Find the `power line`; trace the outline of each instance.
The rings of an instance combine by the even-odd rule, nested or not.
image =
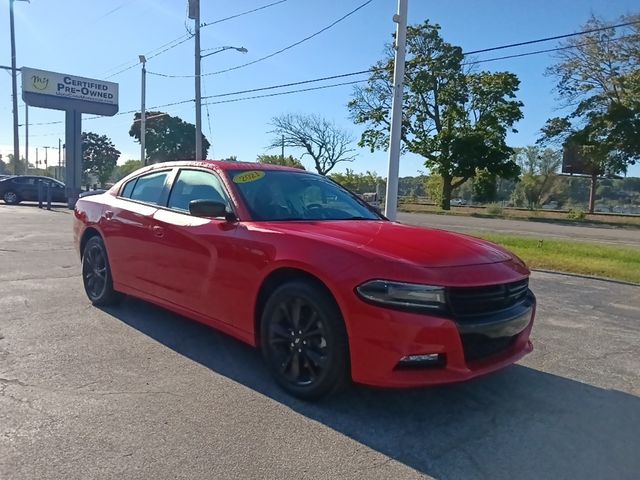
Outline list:
[[[274,93],[270,94],[266,94],[254,96],[237,98],[233,99],[216,101],[212,102],[208,102],[204,105],[213,105],[217,104],[230,103],[247,100],[271,97],[311,91],[324,89],[336,87],[340,86],[351,85],[363,82],[367,80],[358,80],[327,85],[302,89]]]
[[[638,24],[640,23],[640,21],[633,21],[614,25],[581,31],[568,34],[560,35],[527,41],[504,45],[472,51],[464,52],[463,55],[471,55],[509,48],[527,45],[561,39],[603,31]]]
[[[154,58],[184,43],[194,36],[192,33],[188,33],[166,43],[146,53],[147,59]],[[227,17],[210,22],[202,24],[201,27],[211,26],[219,23],[246,15],[286,2],[287,0],[280,0],[260,7]],[[139,62],[132,63],[128,62],[125,62],[111,69],[112,70],[128,65],[126,67],[106,77],[106,79],[116,76],[137,66]]]
[[[569,45],[547,49],[538,50],[524,53],[491,58],[472,61],[467,63],[467,65],[472,65],[489,62],[522,57],[544,53],[548,53],[552,52],[559,51],[593,45],[600,43],[601,42],[584,42],[584,43],[573,45]],[[620,37],[611,39],[611,41],[619,41],[633,37],[633,35],[628,35]]]
[[[375,69],[368,69],[359,71],[288,83],[213,95],[203,97],[203,99],[218,98],[255,92],[288,87],[353,76],[371,73]],[[296,90],[265,95],[246,97],[224,101],[210,102],[204,105],[209,105],[276,96],[328,88],[344,85],[360,83],[366,80],[356,80],[358,81],[346,82],[316,87]],[[586,42],[581,44],[565,46],[493,58],[476,60],[468,63],[471,64],[476,64],[494,61],[527,56],[579,47],[600,42]],[[597,31],[640,23],[640,21],[635,21],[600,29],[594,29],[561,36],[553,37],[554,38],[580,35]],[[195,101],[193,99],[188,99],[151,107],[149,107],[149,110],[185,104]],[[508,48],[510,48],[516,44],[511,44],[485,49],[485,51],[493,51]],[[59,124],[64,123],[61,121],[50,122],[30,123],[33,126]],[[124,112],[120,112],[115,115],[120,115],[136,113],[138,109]],[[632,37],[628,35],[612,39],[612,41],[617,41]],[[102,116],[87,117],[85,120],[89,120],[106,118]],[[529,44],[544,41],[543,39],[525,42]],[[479,51],[472,51],[470,52],[463,52],[463,55],[469,55]]]
[[[148,60],[158,56],[182,44],[191,39],[194,36],[190,34],[186,34],[172,42],[167,43],[165,48],[157,52],[158,49],[154,49],[149,53],[145,54],[145,56],[149,55],[147,59]],[[107,79],[111,78],[138,66],[140,63],[140,61],[133,63],[126,67],[110,75],[105,77]],[[155,51],[158,53],[149,54]],[[176,40],[181,40],[176,42],[175,44]]]
[[[346,19],[374,1],[375,0],[368,0],[357,7],[320,30],[304,38],[270,54],[259,58],[255,60],[219,71],[201,74],[201,76],[205,76],[216,75],[243,68],[258,63],[282,53],[295,47],[325,32]],[[194,78],[194,75],[174,75],[155,72],[148,72],[149,74],[168,78]]]
[[[201,28],[213,25],[226,21],[233,19],[249,14],[271,7],[279,4],[284,3],[289,0],[281,0],[250,10],[224,18],[209,22],[201,23]]]

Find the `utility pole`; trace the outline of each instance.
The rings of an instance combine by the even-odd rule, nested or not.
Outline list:
[[[58,144],[58,168],[56,178],[59,179],[58,177],[62,177],[61,167],[62,149],[61,140],[59,137]]]
[[[11,63],[12,85],[12,96],[13,118],[13,145],[15,165],[14,169],[14,173],[17,174],[17,166],[20,160],[19,139],[19,130],[17,86],[16,53],[15,38],[14,15],[14,0],[9,0],[10,12],[10,25],[11,47]]]
[[[405,60],[406,34],[407,26],[408,0],[398,0],[398,11],[392,20],[397,24],[394,69],[394,92],[391,111],[391,122],[389,152],[389,161],[385,205],[385,216],[392,220],[396,220],[397,205],[399,165],[402,119]]]
[[[39,167],[39,162],[38,151],[38,147],[36,147],[36,163],[35,161],[36,167],[36,171]],[[28,166],[27,168],[27,175],[28,173]]]
[[[201,57],[200,34],[200,0],[189,0],[189,18],[194,19],[195,23],[195,112],[196,116],[195,125],[195,160],[202,160],[202,143],[201,120]]]
[[[284,154],[285,144],[284,133],[282,136],[282,144],[281,157],[283,161],[284,159]]]
[[[44,167],[45,174],[46,176],[48,165],[48,149],[51,147],[46,146],[42,147],[45,149],[45,158],[44,162],[45,168]]]
[[[141,155],[141,164],[146,166],[146,112],[145,108],[146,96],[146,57],[143,55],[139,55],[140,62],[142,63],[141,90],[141,114],[140,133]]]
[[[28,105],[25,104],[25,170],[28,170],[29,158],[29,124],[28,109],[29,111]],[[27,173],[26,171],[25,174]]]

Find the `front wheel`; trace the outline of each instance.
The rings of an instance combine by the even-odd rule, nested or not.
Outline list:
[[[310,282],[303,280],[287,282],[276,289],[266,303],[261,320],[261,334],[263,355],[273,376],[279,385],[290,394],[306,400],[314,400],[331,393],[347,385],[350,375],[348,345],[347,335],[342,317],[334,300],[327,292]]]
[[[3,199],[6,204],[13,205],[19,204],[21,200],[17,193],[13,191],[8,191],[3,194]]]
[[[82,263],[82,274],[85,291],[92,304],[98,306],[105,306],[117,303],[121,298],[121,294],[114,290],[110,267],[105,246],[100,236],[94,236],[89,239],[86,244],[83,252]]]

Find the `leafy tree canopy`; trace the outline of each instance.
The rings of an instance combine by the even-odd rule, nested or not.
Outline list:
[[[257,160],[260,163],[270,164],[275,165],[279,165],[296,168],[300,169],[305,170],[304,165],[297,159],[290,155],[285,157],[278,155],[258,155]]]
[[[180,160],[195,160],[195,126],[176,116],[171,116],[165,112],[146,112],[145,129],[145,145],[147,160],[152,163]],[[140,113],[136,113],[128,135],[140,142]],[[206,159],[210,144],[206,137],[202,134],[202,146],[203,158]]]
[[[556,89],[560,100],[570,113],[566,116],[549,119],[542,130],[541,144],[555,142],[563,145],[568,152],[579,157],[586,173],[592,176],[589,211],[593,213],[597,183],[597,177],[608,174],[626,173],[628,167],[640,159],[640,15],[622,16],[615,23],[636,22],[621,28],[605,28],[615,24],[593,17],[584,25],[583,30],[605,29],[568,39],[563,44],[566,48],[557,53],[557,63],[546,72],[557,79]]]
[[[144,166],[140,160],[129,159],[122,165],[118,165],[114,170],[111,177],[111,182],[116,182]]]
[[[86,175],[92,174],[96,176],[101,186],[104,187],[116,166],[120,153],[115,147],[111,140],[105,135],[101,135],[91,132],[82,132],[82,141],[83,173]]]
[[[518,177],[519,168],[510,158],[512,151],[506,144],[506,134],[522,116],[522,103],[515,98],[520,85],[517,76],[507,72],[470,72],[462,63],[463,57],[461,49],[444,41],[440,34],[440,27],[428,22],[408,28],[402,134],[403,148],[425,158],[425,166],[442,178],[441,208],[449,209],[452,189],[474,176],[479,169],[504,178]],[[373,67],[367,85],[363,87],[355,87],[353,97],[348,106],[354,122],[367,126],[358,144],[372,149],[387,149],[389,140],[390,110],[393,93],[393,47],[389,46],[387,56]]]

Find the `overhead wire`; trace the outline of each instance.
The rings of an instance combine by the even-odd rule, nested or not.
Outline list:
[[[371,3],[376,0],[368,0],[355,8],[323,28],[289,45],[269,54],[252,61],[217,71],[201,74],[201,77],[220,74],[240,69],[263,61],[273,57],[291,49],[314,38],[337,25]],[[174,75],[148,71],[149,74],[166,78],[195,78],[195,75]]]
[[[287,2],[289,0],[281,0],[259,7],[237,14],[219,19],[214,21],[201,23],[200,27],[203,28],[236,18],[249,14],[271,7],[280,4]]]
[[[239,95],[294,86],[371,73],[375,69],[367,69],[358,71],[306,80],[224,93],[202,97],[203,100]],[[205,106],[224,103],[277,96],[316,90],[360,83],[367,79],[358,80],[283,92],[210,102],[204,103]],[[517,58],[579,47],[598,42],[586,42],[581,44],[557,47],[549,49],[539,50],[506,56],[474,60],[467,64],[476,64],[513,58]],[[604,28],[594,29],[549,38],[565,38],[603,30],[636,24],[640,23],[640,21],[634,21]],[[179,105],[194,102],[193,98],[155,106],[147,108],[149,110]],[[510,44],[489,48],[482,51],[492,51],[510,48],[518,44]],[[31,126],[60,124],[62,121],[30,123]],[[135,113],[139,110],[135,109],[115,114],[120,115]],[[534,41],[520,42],[527,44],[538,43],[547,39],[539,39]],[[109,117],[97,116],[85,118],[85,120],[91,120]],[[631,37],[631,35],[610,39],[616,41]],[[462,53],[466,55],[476,54],[479,50]]]
[[[178,37],[146,53],[147,60],[158,56],[184,43],[194,37],[193,33],[189,32]],[[290,0],[280,0],[275,2],[227,17],[201,24],[201,28],[217,24],[226,21],[237,18],[289,1]],[[140,63],[123,62],[123,63],[107,71],[113,70],[127,65],[127,66],[104,78],[111,78],[136,67]]]

